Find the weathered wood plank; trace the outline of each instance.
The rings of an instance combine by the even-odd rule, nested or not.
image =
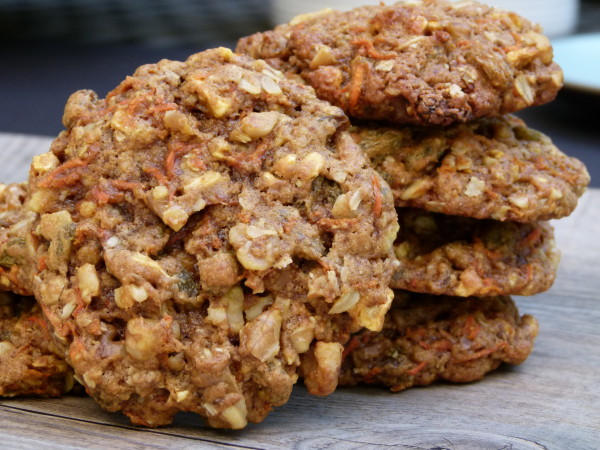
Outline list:
[[[30,161],[33,156],[48,151],[52,139],[48,137],[5,133],[0,133],[0,181],[6,183],[23,181],[27,179]]]
[[[522,312],[534,314],[540,321],[540,333],[533,354],[524,365],[513,368],[503,368],[480,382],[463,385],[440,384],[393,394],[378,388],[342,389],[327,398],[310,397],[302,386],[298,386],[289,403],[278,409],[262,423],[237,432],[213,430],[204,426],[197,416],[181,413],[172,426],[155,430],[132,427],[122,415],[103,412],[90,398],[69,397],[62,399],[5,399],[0,402],[0,447],[21,448],[201,448],[218,446],[240,448],[370,448],[393,447],[403,449],[425,448],[466,449],[540,449],[545,448],[596,449],[600,442],[600,303],[600,239],[596,236],[600,228],[600,190],[592,190],[583,197],[573,216],[555,223],[557,243],[564,253],[555,287],[545,294],[516,299]],[[0,134],[0,180],[11,181],[25,179],[30,155],[48,150],[49,139]]]

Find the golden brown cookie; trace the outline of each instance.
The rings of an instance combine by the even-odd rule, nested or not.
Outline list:
[[[19,395],[28,396],[58,397],[70,391],[74,385],[73,373],[71,369],[60,355],[52,340],[48,325],[34,299],[30,297],[21,297],[4,292],[0,292],[0,396],[11,397]]]
[[[275,67],[290,74],[297,74],[314,87],[319,97],[341,107],[351,117],[422,125],[433,124],[444,125],[512,112],[552,100],[563,83],[562,71],[552,60],[552,49],[549,41],[541,32],[541,28],[516,14],[495,9],[476,2],[450,2],[442,0],[416,0],[384,5],[360,7],[348,12],[325,10],[296,17],[288,24],[278,26],[273,30],[243,38],[238,43],[236,51],[264,59]]]
[[[26,212],[23,204],[27,194],[27,183],[14,183],[8,184],[0,183],[0,290],[8,291],[23,295],[32,295],[31,284],[24,275],[20,262],[24,262],[23,255],[25,251],[25,231],[33,218],[31,213]]]
[[[480,379],[503,363],[520,364],[530,355],[539,328],[535,318],[529,315],[520,316],[516,306],[510,297],[462,298],[417,294],[398,291],[394,303],[387,316],[384,328],[380,333],[364,331],[353,336],[345,348],[340,381],[340,386],[351,386],[361,383],[385,385],[395,392],[414,386],[426,386],[437,380],[445,380],[453,382],[470,382]]]
[[[64,113],[65,130],[54,142],[50,150],[32,164],[28,207],[37,214],[26,239],[30,251],[28,268],[35,292],[78,379],[102,406],[111,411],[122,410],[134,423],[149,426],[167,425],[178,411],[195,411],[215,427],[238,428],[262,420],[273,407],[287,402],[302,358],[315,359],[317,366],[341,363],[342,346],[351,332],[361,328],[380,329],[393,295],[388,287],[395,264],[392,244],[398,228],[391,192],[346,131],[349,122],[341,110],[316,98],[312,89],[287,79],[263,62],[220,48],[193,55],[185,62],[166,61],[141,67],[102,100],[89,90],[72,94]],[[337,378],[306,378],[311,393],[327,394],[336,386]]]
[[[515,222],[502,222],[491,220],[482,220],[438,214],[416,209],[398,208],[400,228],[394,247],[400,264],[393,277],[391,284],[393,288],[431,294],[467,297],[472,296],[478,297],[502,295],[532,295],[549,289],[554,281],[560,257],[555,244],[552,226],[546,223],[523,224]]]
[[[396,205],[414,207],[451,215],[459,215],[477,218],[526,222],[554,219],[567,216],[575,209],[578,199],[584,192],[590,180],[587,170],[579,160],[565,155],[543,134],[527,127],[523,121],[513,116],[484,119],[443,128],[392,127],[378,124],[358,125],[352,128],[353,135],[370,158],[374,166],[392,187]]]

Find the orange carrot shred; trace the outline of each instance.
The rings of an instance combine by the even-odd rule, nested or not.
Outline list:
[[[352,76],[350,83],[350,90],[348,99],[348,110],[351,111],[355,109],[358,103],[362,89],[362,86],[366,70],[364,64],[359,64],[354,66]]]
[[[347,355],[351,353],[355,350],[360,346],[360,344],[358,336],[353,336],[349,343],[347,345],[344,349],[342,355],[342,359],[344,359]]]
[[[164,163],[165,173],[169,179],[174,177],[175,173],[175,163],[177,159],[182,155],[190,151],[195,147],[191,144],[184,144],[179,142],[179,143],[168,144],[168,151]]]
[[[159,183],[159,184],[166,185],[168,184],[168,180],[166,176],[163,173],[163,172],[158,169],[154,167],[147,167],[142,170],[147,174],[150,175],[156,179]]]
[[[46,263],[46,259],[44,256],[40,256],[38,259],[38,267],[39,271],[42,271],[46,269],[47,267]]]
[[[413,368],[407,371],[407,374],[411,376],[415,376],[416,375],[420,372],[426,367],[428,363],[425,361],[423,361]]]
[[[480,331],[480,327],[473,316],[469,315],[466,320],[464,326],[463,333],[469,340],[473,341],[478,335]]]
[[[27,320],[34,323],[38,325],[45,330],[47,329],[47,323],[40,317],[34,316],[30,316],[32,317],[28,317]]]
[[[536,228],[528,234],[525,238],[525,241],[531,245],[538,241],[542,234],[542,232],[540,228]]]
[[[381,187],[378,176],[374,175],[372,180],[373,186],[374,201],[373,206],[373,213],[376,218],[380,218],[382,210],[382,204]]]
[[[142,187],[141,183],[135,182],[131,182],[123,180],[111,180],[110,182],[112,186],[116,188],[116,189],[123,190],[133,191],[137,188]]]
[[[395,54],[383,54],[376,50],[373,44],[373,42],[366,39],[362,39],[351,42],[351,45],[355,46],[359,46],[363,47],[366,51],[368,56],[374,59],[381,60],[386,60],[395,58]]]
[[[384,370],[380,367],[374,367],[366,373],[363,377],[364,381],[368,383],[372,383],[374,381],[374,377],[383,371]]]
[[[430,347],[428,343],[424,341],[419,341],[418,343],[423,349],[428,350],[430,349]]]

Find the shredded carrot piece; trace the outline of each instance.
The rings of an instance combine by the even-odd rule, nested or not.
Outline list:
[[[77,305],[76,309],[72,312],[72,316],[76,318],[83,309],[84,309],[85,305],[79,288],[75,289],[77,300]]]
[[[491,259],[500,259],[501,255],[499,252],[488,249],[483,242],[480,237],[475,237],[474,240],[474,245],[477,253],[485,253],[488,258]]]
[[[168,151],[164,163],[165,172],[169,179],[173,178],[175,175],[174,169],[176,160],[182,155],[190,151],[195,147],[191,144],[185,144],[178,142],[180,143],[169,143],[168,147]]]
[[[32,317],[28,317],[27,320],[40,326],[42,329],[47,330],[47,324],[41,317],[35,316],[30,316]]]
[[[207,168],[203,160],[202,159],[198,154],[193,160],[192,163],[195,167],[201,170],[206,170]]]
[[[433,345],[434,350],[438,352],[449,351],[451,350],[453,345],[451,341],[449,340],[443,339],[445,340],[440,340],[435,342]]]
[[[155,107],[150,108],[150,113],[154,114],[158,113],[165,112],[172,110],[176,110],[178,106],[174,103],[165,103],[167,104],[162,104],[154,106]]]
[[[363,377],[365,382],[370,383],[374,381],[374,377],[383,371],[384,370],[380,367],[374,367],[368,372]]]
[[[111,198],[111,195],[98,186],[94,186],[90,192],[91,195],[94,199],[98,205],[103,205],[108,204]]]
[[[85,158],[77,157],[62,164],[47,175],[39,184],[40,187],[45,188],[58,188],[72,185],[78,182],[82,174],[79,169],[88,165],[93,158],[99,153],[99,147],[95,145],[89,148],[87,156]]]
[[[418,343],[423,349],[428,350],[430,349],[430,347],[428,343],[424,341],[419,341]]]
[[[410,327],[405,330],[405,335],[410,339],[416,340],[417,339],[422,340],[425,336],[427,332],[425,328],[419,327],[421,328],[412,328]]]
[[[50,188],[66,186],[73,184],[78,181],[80,177],[80,173],[71,173],[72,169],[82,167],[88,164],[87,159],[79,158],[74,159],[66,162],[48,174],[40,183],[40,187],[46,188]]]
[[[366,51],[367,55],[368,56],[374,59],[381,60],[386,60],[395,58],[395,54],[383,54],[376,50],[373,44],[373,42],[366,39],[362,39],[351,42],[351,45],[355,46],[359,46],[363,47]]]
[[[358,64],[353,66],[352,77],[350,81],[350,90],[348,100],[348,110],[350,111],[354,110],[358,103],[362,89],[362,85],[363,83],[366,70],[364,64]]]
[[[166,185],[168,184],[168,179],[163,173],[163,172],[158,169],[154,167],[147,167],[142,170],[147,174],[150,175],[156,179],[159,183],[159,184]]]
[[[332,270],[331,266],[330,266],[324,261],[325,260],[319,259],[317,261],[321,266],[325,272]]]
[[[353,336],[349,343],[347,345],[344,349],[342,355],[342,359],[345,359],[347,355],[351,353],[355,350],[360,346],[360,342],[358,336]]]
[[[382,204],[381,187],[379,179],[377,175],[373,175],[372,181],[373,187],[374,202],[373,205],[373,213],[376,218],[378,218],[381,216],[382,208]]]
[[[415,376],[416,375],[420,372],[426,367],[428,363],[425,361],[423,361],[413,368],[407,371],[407,374],[411,376]]]
[[[499,344],[492,348],[484,349],[474,353],[466,358],[462,358],[456,362],[465,362],[475,360],[489,355],[504,348],[508,345],[505,341],[499,342]]]
[[[45,256],[40,256],[38,259],[38,270],[41,271],[45,270],[47,268]]]
[[[498,295],[502,295],[503,291],[498,285],[496,285],[494,280],[489,278],[485,278],[483,281],[485,286],[480,291],[481,295],[486,295],[490,293],[494,293]]]
[[[269,140],[261,140],[257,145],[254,151],[246,154],[240,154],[235,157],[228,157],[227,160],[228,164],[239,169],[242,165],[251,164],[259,161],[269,148]]]
[[[528,264],[527,267],[527,273],[526,284],[529,284],[533,278],[533,266],[530,264]]]
[[[407,386],[405,385],[400,384],[398,385],[392,386],[390,389],[391,392],[398,392],[402,390],[406,389]]]
[[[472,315],[469,315],[466,320],[463,330],[463,334],[470,340],[473,341],[478,335],[480,331],[480,326]]]
[[[487,189],[484,191],[487,196],[493,199],[495,199],[499,197],[499,194],[495,192],[490,189]]]
[[[542,232],[540,228],[536,228],[528,234],[524,239],[527,243],[531,245],[538,241],[542,234]]]
[[[126,190],[130,191],[134,191],[137,187],[138,188],[142,187],[142,184],[137,182],[131,182],[123,180],[111,180],[110,182],[112,186],[116,188],[117,189],[125,191]]]

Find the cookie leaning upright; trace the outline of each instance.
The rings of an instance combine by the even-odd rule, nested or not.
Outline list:
[[[349,126],[343,111],[316,98],[312,89],[287,79],[263,62],[236,55],[224,48],[192,55],[186,62],[165,61],[141,67],[102,100],[89,90],[71,95],[63,118],[66,129],[52,144],[51,151],[37,158],[31,168],[28,207],[37,214],[27,237],[33,289],[78,379],[101,405],[110,411],[121,410],[135,423],[150,426],[166,425],[179,410],[197,412],[214,427],[237,428],[262,420],[273,407],[287,402],[302,358],[316,365],[315,377],[305,379],[311,393],[326,394],[335,389],[343,345],[350,332],[361,328],[380,329],[393,296],[388,286],[395,266],[392,244],[398,228],[391,191],[344,129]]]
[[[343,108],[350,117],[374,120],[386,120],[399,123],[448,125],[453,122],[466,122],[480,117],[504,114],[553,100],[562,83],[562,71],[552,60],[552,51],[549,40],[541,34],[540,28],[514,13],[499,10],[474,2],[453,3],[441,0],[399,2],[393,5],[367,6],[344,12],[327,10],[300,16],[273,30],[243,38],[238,42],[237,51],[261,58],[283,71],[297,74],[314,87],[319,97]]]

